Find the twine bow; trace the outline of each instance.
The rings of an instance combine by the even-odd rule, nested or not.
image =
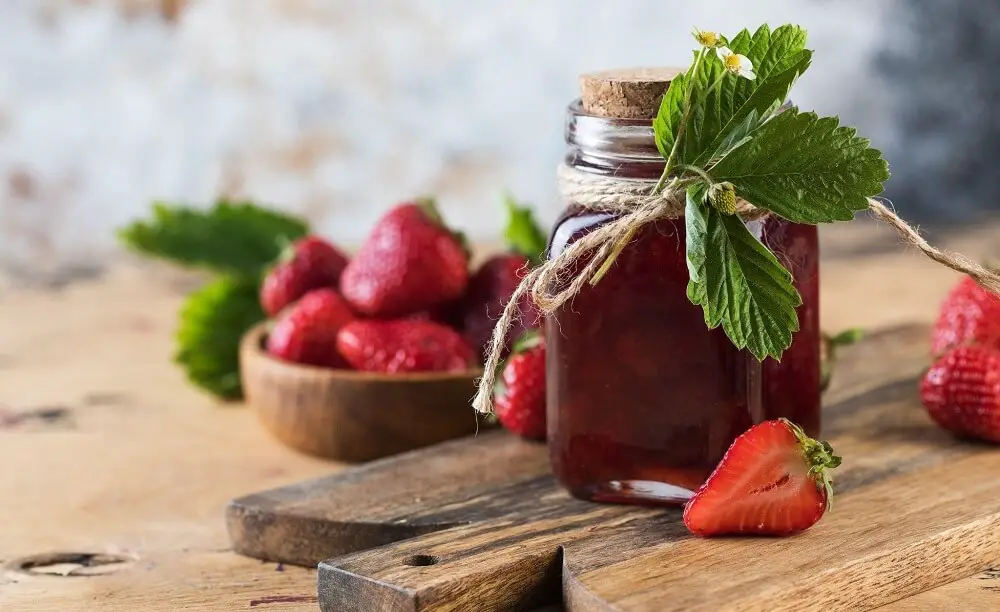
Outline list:
[[[615,218],[580,238],[527,274],[513,293],[494,329],[485,366],[473,404],[475,409],[484,413],[492,412],[492,396],[499,362],[510,328],[519,315],[518,302],[528,291],[542,313],[551,314],[571,300],[602,271],[602,267],[626,246],[640,229],[657,220],[678,218],[684,215],[686,195],[684,190],[668,187],[656,195],[650,195],[657,181],[629,180],[592,174],[561,165],[558,171],[559,191],[563,200],[599,212],[611,213]],[[915,246],[931,259],[954,270],[967,274],[984,287],[1000,295],[1000,275],[955,252],[937,249],[928,243],[919,233],[879,200],[869,197],[868,206],[873,216],[894,228],[905,243]],[[737,205],[737,213],[746,221],[765,218],[769,212],[753,207],[749,202],[741,201]],[[578,263],[589,255],[589,260],[579,273],[571,276]]]

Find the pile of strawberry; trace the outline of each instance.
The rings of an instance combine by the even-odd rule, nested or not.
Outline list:
[[[266,343],[268,353],[283,360],[316,366],[392,374],[414,372],[460,372],[481,366],[495,323],[524,274],[540,261],[546,240],[528,210],[508,199],[507,253],[492,256],[474,271],[470,271],[469,254],[463,235],[448,228],[431,199],[399,204],[379,219],[353,259],[321,237],[307,236],[292,243],[267,273],[260,291],[261,308],[273,319]],[[497,399],[497,416],[511,431],[537,440],[545,436],[544,401],[544,342],[537,330],[542,319],[530,300],[520,304],[520,317],[506,344],[515,349],[505,366]]]
[[[920,385],[921,398],[930,416],[938,425],[960,436],[1000,443],[1000,298],[966,277],[949,292],[943,303],[931,336],[932,353],[937,360],[926,373]]]

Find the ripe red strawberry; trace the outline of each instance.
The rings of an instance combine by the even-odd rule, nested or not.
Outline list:
[[[314,236],[307,236],[296,241],[284,250],[276,265],[267,273],[261,288],[260,299],[262,308],[269,316],[273,316],[311,290],[326,287],[336,287],[343,271],[348,263],[347,257],[339,250],[321,238]]]
[[[1000,348],[1000,297],[983,288],[970,277],[965,277],[953,287],[943,302],[931,335],[932,354],[938,356],[955,347],[966,344],[976,343]]]
[[[485,261],[470,280],[466,296],[465,311],[462,326],[465,336],[471,345],[479,350],[481,355],[485,355],[495,325],[518,285],[531,266],[530,260],[521,254],[506,254],[492,257]],[[513,340],[522,336],[527,330],[537,328],[541,322],[541,316],[530,295],[525,295],[519,302],[520,316],[514,323],[508,335],[507,346],[508,351]]]
[[[429,308],[456,298],[462,294],[468,282],[468,255],[461,238],[446,228],[432,200],[398,205],[379,220],[355,257],[348,265],[340,280],[340,291],[356,311],[372,317],[390,318]]]
[[[943,428],[961,436],[971,437],[1000,443],[1000,350],[985,346],[962,346],[945,354],[925,374],[920,387],[921,399],[931,418]]]
[[[351,366],[358,370],[391,373],[430,371],[461,371],[470,368],[473,358],[472,350],[457,332],[445,326],[427,320],[398,320],[394,321],[358,320],[343,327],[337,335],[336,344],[338,350]]]
[[[267,337],[266,348],[269,353],[284,360],[299,363],[332,367],[345,367],[346,363],[336,350],[337,331],[356,317],[335,289],[324,288],[309,292],[282,313]]]
[[[500,423],[509,430],[525,438],[543,440],[546,435],[546,408],[545,347],[544,338],[536,332],[530,332],[515,345],[514,352],[507,361],[503,369],[495,394],[495,412]]]
[[[479,349],[484,357],[496,322],[502,314],[516,288],[530,269],[542,261],[546,247],[546,237],[536,222],[530,207],[520,205],[508,194],[504,197],[508,218],[504,233],[505,241],[510,252],[492,257],[484,262],[470,280],[465,299],[462,326],[464,334],[472,346]],[[541,324],[541,315],[528,294],[519,300],[519,316],[507,337],[505,353],[509,351],[511,344],[528,330],[536,328]]]
[[[706,537],[730,534],[790,535],[807,529],[819,521],[827,509],[832,498],[832,482],[826,471],[840,465],[841,460],[827,443],[814,440],[805,435],[799,427],[784,419],[762,422],[738,437],[705,483],[687,503],[683,516],[685,525],[694,534]]]

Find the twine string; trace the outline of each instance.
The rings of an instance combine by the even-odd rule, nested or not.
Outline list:
[[[485,413],[492,412],[492,396],[500,360],[510,328],[519,315],[518,304],[523,296],[529,293],[542,313],[550,314],[569,302],[584,289],[616,247],[620,248],[644,226],[661,219],[673,219],[683,217],[687,197],[683,189],[669,187],[656,195],[650,195],[655,181],[623,179],[592,174],[561,165],[558,172],[559,188],[562,199],[594,211],[612,213],[617,217],[583,236],[527,274],[513,293],[494,329],[484,370],[473,405],[476,410]],[[929,258],[945,266],[968,275],[993,293],[1000,294],[1000,275],[958,253],[934,248],[917,231],[878,199],[868,198],[868,205],[873,216],[894,228],[905,243],[915,246]],[[742,200],[737,203],[737,213],[746,221],[762,219],[770,213]],[[581,261],[588,256],[589,260],[576,274]]]

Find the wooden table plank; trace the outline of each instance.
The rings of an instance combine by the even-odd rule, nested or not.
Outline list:
[[[119,265],[99,281],[84,281],[59,291],[0,288],[0,404],[7,415],[54,408],[0,429],[0,533],[0,559],[7,561],[49,551],[122,552],[138,555],[139,561],[131,568],[97,578],[35,577],[0,572],[0,610],[74,611],[273,610],[277,612],[315,612],[315,572],[245,559],[228,552],[223,516],[226,499],[332,472],[340,466],[298,455],[271,441],[241,407],[223,407],[188,386],[169,361],[175,313],[192,279],[153,266]],[[929,319],[955,275],[897,247],[895,239],[861,224],[824,228],[824,261],[822,321],[829,330],[856,325],[885,325]],[[983,609],[982,581],[972,577],[882,608],[891,612],[940,609],[930,606],[943,601],[969,610]],[[984,225],[947,243],[975,258],[997,254],[989,248],[1000,224]],[[888,254],[874,252],[889,244]]]
[[[909,598],[903,599],[878,609],[878,612],[938,612],[944,610],[965,610],[973,612],[1000,610],[1000,559],[992,567],[998,569],[991,569],[971,577],[940,586]]]

